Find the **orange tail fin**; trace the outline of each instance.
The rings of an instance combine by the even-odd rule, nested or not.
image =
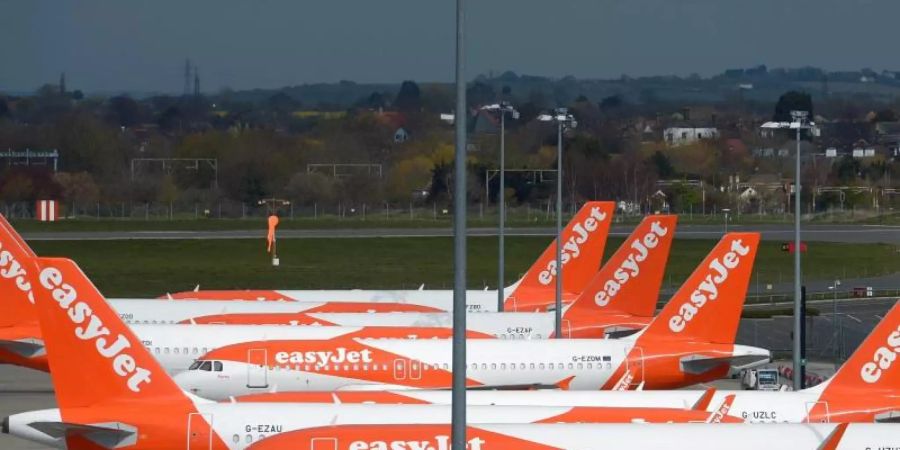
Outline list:
[[[723,344],[733,344],[736,334],[744,301],[760,239],[760,233],[727,233],[695,270],[646,329],[644,336],[671,340],[684,339]]]
[[[17,234],[9,226],[8,222],[0,216],[0,301],[2,305],[3,314],[0,314],[0,326],[4,327],[19,325],[26,323],[34,323],[37,319],[36,313],[33,306],[34,302],[33,286],[29,272],[32,271],[34,255],[27,247],[23,249],[16,238]]]
[[[615,207],[615,202],[605,202],[593,201],[585,204],[562,231],[562,288],[565,293],[579,294],[585,287],[597,271],[601,263]],[[520,309],[529,309],[533,306],[546,306],[548,300],[553,297],[557,272],[556,249],[555,238],[527,272],[506,301],[509,310]]]
[[[894,392],[900,392],[900,302],[897,302],[851,356],[835,374],[826,387],[822,400],[827,401],[825,397],[835,391],[850,390],[855,390],[868,393],[874,390],[888,390]]]
[[[645,218],[604,265],[566,313],[587,314],[595,314],[607,311],[624,312],[635,316],[650,317],[654,315],[659,294],[677,223],[677,215],[652,215]]]
[[[46,347],[58,404],[62,408],[86,406],[112,400],[125,400],[158,399],[163,396],[184,395],[181,391],[134,334],[119,318],[95,287],[72,260],[61,258],[39,258],[32,266],[34,275],[31,281],[35,288],[36,305]]]

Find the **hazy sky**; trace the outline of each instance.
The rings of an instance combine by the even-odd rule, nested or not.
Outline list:
[[[31,90],[66,73],[69,87],[92,91],[182,91],[184,59],[190,57],[199,67],[203,89],[271,87],[345,79],[357,81],[450,81],[453,77],[455,0],[439,0],[0,0],[0,90]],[[468,0],[467,28],[468,76],[509,69],[521,73],[553,76],[574,75],[581,78],[663,74],[714,74],[727,68],[766,64],[770,67],[819,66],[828,69],[899,69],[900,0]]]

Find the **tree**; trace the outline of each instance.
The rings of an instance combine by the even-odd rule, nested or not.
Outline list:
[[[781,95],[776,105],[773,117],[773,121],[780,122],[792,122],[791,111],[805,111],[809,113],[809,117],[813,118],[813,107],[811,95],[805,92],[793,91],[789,91]]]
[[[140,122],[140,107],[136,101],[126,95],[113,97],[109,101],[110,122],[119,126],[126,127],[132,126]]]
[[[491,85],[478,81],[467,89],[467,96],[468,102],[472,105],[477,106],[489,104],[494,102],[496,98],[496,95]]]
[[[299,172],[294,175],[288,183],[285,189],[286,194],[294,202],[307,205],[315,203],[324,204],[332,202],[336,199],[337,184],[335,179],[320,173],[313,173]]]
[[[668,157],[663,153],[657,150],[651,157],[651,162],[656,171],[659,178],[664,179],[669,178],[675,174],[675,171]]]
[[[398,110],[405,111],[418,111],[421,107],[421,95],[419,87],[414,81],[407,80],[402,82],[400,89],[395,100],[394,105]]]
[[[64,200],[80,203],[89,203],[96,202],[99,198],[100,190],[93,177],[88,172],[79,172],[73,173],[63,172],[59,172],[54,175],[54,180],[61,186]]]

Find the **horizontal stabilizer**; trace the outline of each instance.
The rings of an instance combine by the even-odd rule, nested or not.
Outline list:
[[[32,358],[42,356],[46,354],[44,343],[42,341],[35,339],[22,339],[20,340],[0,340],[0,349],[2,349],[26,358]]]
[[[771,357],[764,355],[744,355],[724,357],[711,357],[703,355],[690,355],[681,358],[680,363],[683,372],[696,375],[705,373],[723,365],[728,365],[733,369],[740,370],[755,367],[769,362]]]
[[[894,410],[875,414],[875,423],[900,423],[900,410]]]
[[[104,448],[115,449],[134,445],[137,441],[136,428],[120,423],[108,423],[88,425],[63,422],[31,422],[29,426],[58,440],[71,437],[80,437],[88,440]]]

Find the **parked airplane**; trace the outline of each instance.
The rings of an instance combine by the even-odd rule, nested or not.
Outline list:
[[[728,233],[704,260],[652,322],[641,332],[623,339],[540,340],[518,341],[496,340],[473,340],[467,343],[467,384],[474,388],[522,386],[554,386],[574,390],[646,388],[659,389],[679,387],[723,377],[733,367],[747,367],[769,362],[769,352],[762,349],[733,344],[759,240],[759,233]],[[274,389],[284,391],[409,388],[442,389],[450,386],[450,340],[393,340],[336,338],[328,340],[261,340],[231,345],[217,345],[200,359],[195,369],[179,374],[175,380],[200,396],[217,399]],[[203,370],[207,361],[213,365],[213,371]],[[340,327],[313,327],[323,329]]]
[[[280,295],[256,294],[264,291],[202,291],[170,295],[169,299],[222,300],[253,300],[256,304],[260,300],[285,300],[278,303],[299,302],[292,308],[285,307],[272,312],[436,312],[452,310],[452,290],[430,290],[421,289],[388,291],[376,290],[333,290],[291,291],[298,293],[292,297]],[[581,293],[600,267],[615,207],[614,202],[588,202],[577,213],[563,231],[563,301],[569,303]],[[519,281],[507,288],[510,292],[505,304],[505,311],[526,311],[545,310],[554,305],[556,268],[554,239]],[[467,294],[467,307],[469,312],[497,311],[497,290],[469,290]],[[13,241],[33,257],[34,253],[21,237],[1,215],[0,226],[9,236],[3,238]],[[220,303],[208,306],[195,306],[206,311],[230,312],[231,308]],[[239,312],[270,312],[265,306],[236,307]],[[167,322],[176,322],[198,316],[194,315]],[[159,310],[157,305],[149,308],[152,314]],[[200,301],[191,301],[192,306]]]
[[[585,338],[621,337],[638,331],[653,319],[678,216],[664,215],[646,216],[580,294],[562,313],[562,332],[564,337]],[[259,324],[422,327],[437,327],[452,328],[452,313],[444,312],[410,313],[406,312],[376,313],[229,313],[219,315],[212,315],[191,319],[194,323],[221,324]],[[467,314],[467,330],[490,336],[512,339],[525,339],[554,337],[554,311],[541,312],[488,312]]]
[[[641,425],[629,424],[516,424],[476,425],[466,427],[466,450],[593,450],[604,448],[639,450],[680,449],[705,450],[760,450],[851,450],[868,449],[891,450],[900,447],[900,432],[897,425],[873,424],[841,424],[741,425],[675,424]],[[251,446],[252,450],[451,450],[450,425],[393,425],[341,425],[299,430],[285,433],[262,440]]]
[[[733,344],[739,317],[759,238],[755,233],[731,233],[722,240],[652,324],[636,337],[619,340],[550,340],[540,341],[470,340],[468,382],[473,387],[552,386],[570,389],[625,389],[642,386],[649,389],[688,385],[724,376],[732,366],[755,365],[769,360],[767,350]],[[202,361],[196,370],[180,373],[178,381],[203,396],[219,398],[267,390],[276,385],[281,391],[346,389],[443,388],[450,386],[449,339],[378,339],[365,336],[425,335],[430,329],[203,325],[132,325],[138,337],[172,374],[189,368],[194,358],[211,361],[209,373]],[[76,292],[91,311],[113,310],[72,260],[37,258],[56,279],[55,293]],[[33,285],[35,290],[48,289],[47,284]],[[43,351],[42,343],[34,343],[34,347]]]
[[[727,405],[726,415],[734,419],[754,423],[859,422],[900,422],[900,312],[900,301],[893,307],[837,372],[822,384],[804,390],[782,392],[760,391],[717,391],[706,405]],[[706,394],[701,391],[682,390],[660,391],[622,392],[609,391],[585,392],[549,390],[517,391],[485,391],[468,391],[466,400],[468,405],[498,405],[519,406],[526,405],[637,408],[683,408],[700,403]],[[360,392],[302,392],[268,393],[238,397],[235,401],[266,402],[318,402],[404,404],[449,404],[451,396],[449,391],[408,390],[404,391]]]
[[[592,201],[585,204],[571,220],[563,231],[562,261],[563,271],[562,289],[564,302],[568,303],[580,294],[599,268],[616,203]],[[409,303],[431,307],[435,310],[448,311],[452,309],[453,290],[419,290],[378,291],[362,290],[200,290],[180,292],[164,296],[175,299],[208,300],[241,300],[326,302],[376,302]],[[504,303],[504,311],[543,311],[553,306],[555,298],[556,260],[556,245],[554,240],[520,280],[504,290],[509,292]],[[468,312],[497,312],[497,290],[468,290],[466,295]]]
[[[69,283],[68,272],[57,267],[72,264],[67,260],[48,258],[34,263],[28,282],[41,286],[34,290],[40,325],[45,337],[58,408],[15,414],[3,420],[2,432],[51,446],[73,450],[93,450],[98,448],[169,449],[243,449],[257,441],[282,433],[319,427],[364,424],[447,423],[449,407],[438,405],[366,405],[211,402],[194,397],[179,389],[137,337],[105,302],[96,300],[90,286],[77,282]],[[613,417],[629,420],[681,420],[698,417],[710,422],[722,420],[721,415],[677,410],[631,411],[600,408],[474,406],[468,410],[469,423],[541,423],[606,421]],[[693,411],[706,410],[705,404],[694,406]]]
[[[34,302],[30,284],[26,282],[24,261],[37,256],[4,218],[0,215],[0,289],[4,289],[3,299],[8,302],[6,314],[0,317],[0,361],[41,370],[47,370],[42,341],[31,306]],[[156,324],[189,322],[193,319],[200,320],[205,316],[255,312],[300,314],[305,313],[362,311],[367,312],[402,311],[435,311],[433,307],[412,303],[380,303],[369,299],[363,302],[321,302],[191,301],[170,301],[130,299],[111,299],[110,303],[129,324]],[[613,208],[612,202],[591,202],[586,205],[567,229],[566,247],[570,256],[565,277],[570,289],[578,288],[583,277],[594,272],[601,259]],[[528,273],[541,275],[541,271],[554,264],[551,244]],[[538,290],[531,285],[541,281],[519,283],[524,297],[533,300],[537,297],[527,295]],[[470,331],[470,337],[491,337],[474,329]],[[434,336],[441,331],[430,330],[414,334]],[[421,296],[434,294],[435,291],[422,291]],[[526,326],[511,326],[514,332]],[[476,304],[472,309],[481,310]]]

